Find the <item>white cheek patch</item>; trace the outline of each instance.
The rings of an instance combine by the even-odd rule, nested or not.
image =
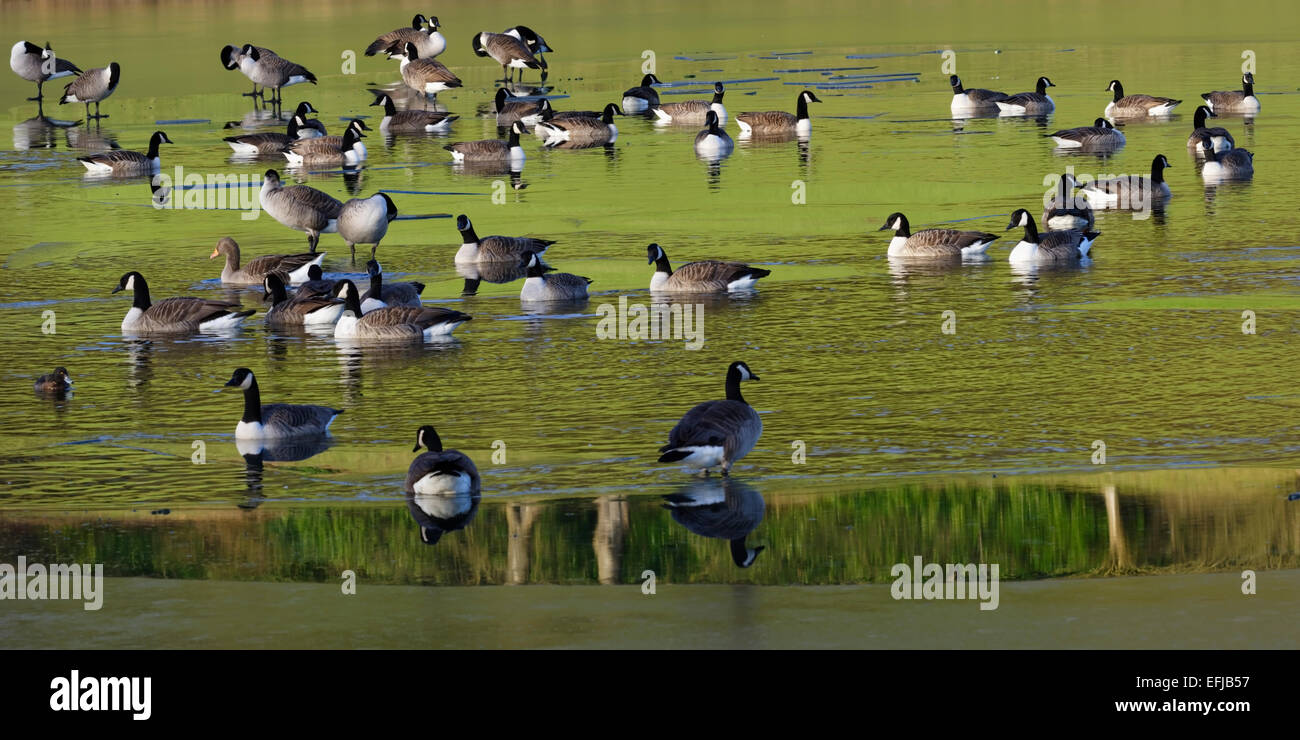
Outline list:
[[[251,373],[246,376],[244,381],[241,383],[240,388],[246,390],[250,388],[253,380],[253,376]]]
[[[134,290],[134,276],[129,276],[123,289],[130,290]]]
[[[1027,226],[1029,217],[1027,213],[1023,213],[1020,222],[1019,226]]]
[[[895,219],[895,220],[891,228],[895,229],[896,230],[901,229],[901,219]]]

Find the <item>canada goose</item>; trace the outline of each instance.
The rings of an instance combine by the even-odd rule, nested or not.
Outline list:
[[[618,138],[618,130],[613,120],[614,115],[624,115],[616,104],[610,103],[605,108],[598,119],[581,116],[572,116],[560,119],[553,118],[549,121],[537,124],[538,136],[545,135],[545,145],[552,146],[565,142],[589,145],[612,143]]]
[[[18,41],[11,49],[10,67],[13,72],[24,79],[38,84],[38,95],[26,100],[39,102],[43,100],[42,88],[45,81],[79,74],[83,71],[70,61],[55,55],[48,42],[44,49],[27,41]],[[52,72],[48,62],[50,58],[54,60]]]
[[[335,337],[341,339],[424,340],[448,336],[461,324],[472,320],[472,316],[455,310],[431,306],[418,307],[398,306],[380,308],[363,314],[360,305],[360,294],[352,280],[344,279],[335,284],[335,295],[345,302],[344,311],[335,326]]]
[[[281,92],[283,87],[306,82],[317,85],[317,78],[306,68],[283,58],[267,49],[249,44],[244,45],[239,63],[241,69],[254,83],[273,90],[272,102],[277,105],[282,101]]]
[[[1082,186],[1090,202],[1102,207],[1131,208],[1141,208],[1153,200],[1162,200],[1170,197],[1171,191],[1164,177],[1164,169],[1171,167],[1164,154],[1159,154],[1153,159],[1149,176],[1125,176],[1089,182]]]
[[[120,80],[120,64],[112,61],[108,67],[91,69],[66,86],[63,95],[59,101],[60,105],[68,103],[85,103],[85,116],[87,120],[97,120],[109,116],[100,114],[100,103],[114,93]],[[93,102],[96,106],[96,113],[92,116],[89,112],[89,105]]]
[[[886,256],[899,258],[955,259],[983,255],[991,243],[998,238],[995,234],[947,229],[925,229],[912,235],[907,217],[898,211],[890,215],[878,231],[895,230],[895,236],[891,239]]]
[[[223,67],[228,70],[238,70],[253,83],[253,90],[249,93],[242,93],[242,96],[258,98],[264,98],[264,91],[258,91],[259,83],[254,78],[254,71],[257,64],[250,59],[245,59],[244,46],[239,46],[228,44],[222,48],[220,55]],[[271,55],[275,53],[264,47],[255,47],[260,55]]]
[[[319,138],[318,132],[305,127],[305,118],[296,114],[290,119],[285,133],[269,132],[246,134],[223,138],[236,154],[247,156],[258,156],[284,153],[291,144],[303,138],[303,132],[311,132],[311,136],[305,138]]]
[[[735,117],[740,130],[740,138],[787,135],[808,136],[811,132],[811,123],[808,112],[808,102],[823,102],[807,89],[798,95],[796,101],[796,115],[780,111],[754,112],[744,112]]]
[[[1040,234],[1032,217],[1026,209],[1017,209],[1012,215],[1007,230],[1020,226],[1025,228],[1024,238],[1013,247],[1009,256],[1009,261],[1014,263],[1035,262],[1066,262],[1077,261],[1087,257],[1092,244],[1100,232],[1071,229],[1052,231]]]
[[[518,264],[521,258],[530,253],[541,255],[557,241],[528,237],[490,236],[479,238],[468,216],[462,214],[457,217],[457,228],[462,237],[462,243],[455,256],[456,263],[480,262],[508,262]]]
[[[656,264],[656,270],[650,281],[649,290],[653,292],[704,292],[715,293],[748,290],[754,286],[757,280],[770,275],[772,271],[740,263],[709,260],[691,262],[681,265],[674,272],[663,248],[653,242],[647,248],[648,263]]]
[[[1065,149],[1076,148],[1085,151],[1109,151],[1124,145],[1126,141],[1125,135],[1104,118],[1097,118],[1092,126],[1079,127],[1057,131],[1047,135],[1055,140],[1058,147]]]
[[[536,57],[525,42],[516,36],[484,31],[473,36],[472,45],[474,53],[480,57],[489,56],[502,66],[503,81],[513,82],[513,70],[526,68],[546,70],[546,60]]]
[[[1215,150],[1210,140],[1201,141],[1202,153],[1206,160],[1202,170],[1203,179],[1210,182],[1226,180],[1245,180],[1253,177],[1253,153],[1244,149],[1234,148],[1225,152],[1219,152]]]
[[[1054,101],[1046,93],[1046,88],[1056,86],[1047,77],[1043,76],[1038,78],[1035,92],[1024,92],[1011,95],[1002,100],[996,101],[1000,113],[1010,115],[1030,115],[1050,113],[1054,111]]]
[[[1207,117],[1218,117],[1211,108],[1203,105],[1197,107],[1194,117],[1194,129],[1187,142],[1188,147],[1197,157],[1204,155],[1200,144],[1205,140],[1209,139],[1215,152],[1223,152],[1234,148],[1236,142],[1226,129],[1220,127],[1208,128],[1205,125]]]
[[[662,505],[670,511],[673,520],[694,534],[705,537],[728,540],[733,561],[740,568],[749,568],[765,547],[747,547],[745,539],[761,522],[765,513],[765,501],[756,489],[729,478],[708,480],[697,480],[679,492],[664,496],[666,503]]]
[[[522,165],[526,158],[526,154],[519,142],[519,135],[527,133],[523,123],[516,121],[511,127],[507,140],[494,139],[463,142],[446,145],[443,148],[451,153],[454,162],[510,161],[511,165]]]
[[[238,327],[245,318],[253,314],[255,310],[241,310],[238,303],[212,300],[190,297],[174,297],[165,299],[155,304],[151,303],[149,290],[144,278],[139,272],[132,271],[123,275],[112,293],[130,289],[134,294],[133,306],[126,314],[121,326],[123,332],[138,333],[192,333],[204,331],[219,331]]]
[[[226,283],[248,285],[261,284],[266,275],[275,272],[282,272],[287,276],[291,284],[299,284],[307,280],[310,265],[320,265],[326,253],[303,253],[291,255],[266,255],[252,259],[241,268],[241,254],[239,244],[232,238],[227,236],[220,239],[210,256],[210,260],[224,254],[225,264],[221,274],[221,282]]]
[[[694,147],[697,154],[702,155],[727,155],[734,149],[734,143],[730,136],[719,126],[719,119],[717,113],[711,110],[706,113],[706,128],[698,133],[695,138]]]
[[[261,404],[258,384],[252,371],[242,367],[235,370],[225,387],[235,387],[243,390],[245,400],[243,416],[236,427],[235,435],[236,439],[263,439],[326,434],[331,423],[343,410],[317,405],[293,404]]]
[[[291,143],[288,149],[301,156],[327,155],[344,151],[344,136],[323,136],[301,138]],[[365,131],[371,130],[362,119],[354,118],[349,121],[344,135],[349,131],[353,132],[357,138],[363,137]]]
[[[117,176],[147,175],[159,172],[160,168],[159,146],[163,143],[174,144],[163,131],[156,131],[151,137],[147,154],[126,150],[114,150],[77,158],[90,174],[111,174]]]
[[[284,273],[273,272],[264,276],[263,282],[264,294],[263,300],[273,304],[263,317],[267,325],[276,328],[304,326],[332,326],[342,313],[344,306],[343,302],[328,294],[306,292],[300,288],[292,297],[288,296],[283,277]]]
[[[681,462],[700,469],[706,476],[710,468],[720,467],[723,475],[727,475],[731,467],[751,451],[761,436],[762,422],[758,414],[742,397],[740,387],[741,381],[760,380],[744,362],[733,362],[728,368],[725,385],[727,399],[703,402],[690,409],[670,431],[668,443],[659,449],[662,454],[657,461],[666,463]]]
[[[652,85],[661,83],[657,76],[652,73],[644,76],[639,86],[628,89],[623,94],[621,108],[629,114],[640,113],[660,105],[659,95]]]
[[[1090,204],[1082,198],[1073,198],[1073,191],[1080,186],[1069,172],[1061,175],[1057,192],[1048,206],[1045,206],[1043,213],[1043,223],[1049,230],[1088,229],[1095,224],[1095,214]]]
[[[1242,79],[1243,87],[1242,91],[1217,91],[1201,94],[1201,97],[1209,108],[1217,113],[1258,113],[1261,107],[1260,102],[1253,92],[1254,81],[1253,73],[1245,73]]]
[[[310,252],[315,253],[321,233],[337,233],[338,221],[343,205],[340,201],[320,191],[304,185],[298,185],[285,188],[277,171],[271,169],[266,171],[259,194],[259,203],[262,209],[284,226],[308,233]]]
[[[385,283],[382,278],[382,267],[376,260],[372,259],[367,262],[367,272],[370,277],[370,287],[361,297],[361,307],[363,314],[388,306],[405,306],[418,307],[422,305],[420,295],[426,286],[419,282],[397,282]]]
[[[397,29],[384,34],[371,43],[364,52],[366,56],[372,56],[383,51],[390,59],[405,55],[405,43],[414,43],[421,58],[434,58],[446,50],[446,38],[439,32],[440,22],[436,16],[427,19],[422,15],[418,14],[413,18],[411,26]]]
[[[1169,98],[1152,96],[1143,94],[1125,95],[1123,87],[1119,80],[1112,80],[1106,90],[1113,92],[1113,99],[1105,108],[1104,115],[1108,118],[1122,118],[1156,116],[1168,115],[1182,101]]]
[[[357,127],[350,125],[345,131],[338,146],[332,145],[335,137],[327,136],[304,139],[291,143],[283,153],[290,166],[355,166],[364,161],[367,155],[366,146],[359,140],[365,136]]]
[[[684,125],[700,125],[706,123],[706,113],[711,110],[717,114],[720,125],[725,125],[728,120],[727,112],[723,103],[725,88],[721,82],[716,82],[714,86],[714,93],[712,101],[696,100],[662,104],[652,109],[659,123],[672,123]]]
[[[548,274],[547,268],[534,252],[527,252],[523,256],[520,264],[528,270],[520,294],[521,301],[562,301],[585,300],[589,297],[587,287],[592,279],[568,273],[553,272]]]
[[[68,372],[63,366],[55,368],[52,373],[39,376],[34,383],[34,390],[39,393],[61,393],[70,390],[73,385]]]
[[[964,89],[960,78],[956,75],[950,75],[950,84],[954,93],[949,110],[954,114],[983,110],[992,112],[997,110],[996,102],[1007,100],[1007,93],[985,89]]]
[[[442,63],[434,59],[421,57],[415,44],[408,42],[405,47],[405,55],[400,65],[401,74],[406,85],[417,92],[426,94],[431,93],[435,94],[444,90],[462,87],[462,81]]]
[[[337,220],[337,231],[349,248],[355,262],[355,244],[372,244],[371,258],[374,258],[379,243],[386,234],[389,224],[399,215],[396,206],[387,194],[381,192],[367,198],[353,198],[343,205]]]
[[[334,293],[336,281],[324,278],[322,267],[318,264],[312,264],[308,266],[308,279],[298,286],[298,290],[307,294],[324,293],[332,295]]]
[[[433,426],[424,425],[417,432],[416,444],[411,452],[419,451],[423,447],[429,449],[414,459],[409,467],[404,490],[410,494],[452,494],[473,492],[480,489],[480,477],[475,465],[471,459],[457,450],[444,450],[442,443]]]
[[[450,130],[450,124],[460,117],[443,112],[415,110],[398,111],[391,97],[382,93],[371,105],[384,107],[385,114],[379,126],[380,131],[391,133],[426,132],[445,131]]]
[[[319,136],[326,136],[327,132],[322,121],[318,119],[308,119],[307,115],[311,113],[320,113],[309,102],[304,100],[299,103],[295,110],[295,116],[301,117],[299,124],[298,138],[313,138]]]
[[[521,121],[527,126],[534,125],[541,121],[546,110],[550,108],[550,102],[546,99],[522,101],[511,100],[512,96],[504,87],[498,89],[494,99],[494,107],[498,127],[508,127],[516,121]]]
[[[516,26],[502,32],[506,35],[515,37],[524,42],[528,49],[534,56],[542,67],[541,80],[545,81],[547,77],[547,67],[543,54],[554,51],[543,38],[530,28],[525,26]],[[522,82],[522,70],[519,77]]]

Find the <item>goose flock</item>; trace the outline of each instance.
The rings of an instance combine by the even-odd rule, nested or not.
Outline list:
[[[307,185],[288,185],[273,167],[265,171],[257,198],[261,209],[282,226],[307,234],[308,251],[243,259],[239,243],[229,235],[218,240],[210,258],[222,257],[221,283],[261,287],[268,327],[317,327],[346,342],[420,342],[445,340],[474,316],[421,301],[425,284],[385,280],[377,250],[400,210],[386,191],[342,201]],[[791,110],[728,113],[723,82],[715,82],[711,99],[663,103],[657,88],[665,83],[651,72],[598,111],[557,111],[546,96],[516,96],[504,86],[495,93],[491,107],[504,138],[456,141],[444,147],[454,162],[518,168],[527,156],[521,137],[532,135],[547,148],[605,147],[618,139],[617,117],[643,115],[658,125],[694,127],[693,149],[703,158],[724,158],[736,145],[726,126],[734,122],[739,138],[809,139],[812,129],[809,105],[823,102],[809,89],[796,93]],[[1148,175],[1081,182],[1063,175],[1055,201],[1037,219],[1027,208],[1014,209],[1005,230],[1023,229],[1007,259],[1018,264],[1078,263],[1089,259],[1096,239],[1094,208],[1121,208],[1170,197],[1167,156],[1155,152]],[[384,110],[377,128],[386,135],[450,131],[459,116],[426,108],[431,97],[464,84],[452,69],[437,59],[449,48],[438,16],[415,15],[410,24],[379,35],[364,49],[367,56],[396,60],[398,76],[409,91],[399,108],[395,90],[375,92],[369,104]],[[722,398],[694,405],[669,432],[657,461],[726,474],[759,442],[764,424],[740,392],[741,383],[760,379],[743,361],[726,368]],[[470,294],[483,278],[497,283],[522,279],[520,302],[584,302],[592,279],[558,270],[545,261],[558,242],[533,236],[479,236],[468,215],[461,214],[454,225],[462,240],[454,259]],[[310,102],[301,101],[283,129],[225,137],[235,155],[283,159],[288,166],[355,167],[367,160],[365,120],[352,117],[340,135],[329,135]],[[120,326],[126,335],[173,335],[235,331],[257,312],[233,302],[177,295],[154,302],[144,275],[133,269],[122,275],[112,292],[130,291],[134,299]],[[1238,147],[1230,130],[1206,126],[1209,119],[1229,114],[1257,115],[1259,108],[1252,74],[1243,75],[1241,90],[1202,93],[1187,146],[1206,180],[1250,179],[1254,155]],[[101,119],[100,106],[120,85],[122,70],[117,62],[85,71],[45,47],[21,40],[11,48],[11,70],[37,86],[38,104],[46,81],[71,77],[58,102],[84,104],[87,121]],[[237,439],[263,440],[322,435],[344,410],[320,405],[264,404],[252,369],[240,367],[225,385],[244,392],[245,407],[234,432]],[[1123,121],[1167,118],[1182,100],[1127,92],[1116,78],[1104,89],[1112,96],[1092,123],[1048,134],[1060,149],[1108,153],[1126,144]],[[672,266],[664,247],[652,242],[646,249],[651,292],[693,294],[750,291],[772,271],[735,261],[703,260]],[[999,234],[940,228],[913,230],[906,214],[894,212],[879,230],[894,232],[885,250],[888,259],[964,261],[985,258]],[[278,127],[284,88],[320,82],[311,71],[263,46],[246,43],[224,45],[219,56],[224,69],[240,72],[253,86],[249,96],[273,106]],[[471,459],[456,450],[445,450],[433,425],[418,429],[415,449],[428,448],[410,464],[405,487],[412,496],[477,491],[481,478]],[[472,36],[471,51],[498,64],[507,87],[530,72],[548,78],[550,45],[530,27],[519,25],[502,32],[479,31]],[[955,74],[950,77],[952,116],[1042,116],[1055,110],[1052,79],[1039,75],[1032,91],[1012,93],[965,87]],[[78,158],[88,173],[121,177],[148,176],[160,172],[160,147],[173,141],[161,129],[151,135],[146,152],[114,150]],[[356,245],[370,246],[365,293],[350,279],[326,279],[319,241],[326,234],[338,234],[356,262]],[[34,383],[38,393],[62,393],[72,386],[68,371],[60,366]]]

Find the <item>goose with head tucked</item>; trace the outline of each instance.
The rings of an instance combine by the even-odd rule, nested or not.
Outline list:
[[[458,216],[456,226],[462,237],[462,243],[455,256],[455,262],[460,263],[485,262],[504,262],[518,264],[521,258],[530,253],[542,254],[557,241],[530,237],[518,237],[496,236],[479,237],[467,214]]]
[[[445,90],[462,87],[462,82],[449,68],[435,59],[422,57],[414,43],[408,42],[405,47],[405,53],[400,65],[400,69],[403,80],[407,86],[418,93],[427,94],[435,94]]]
[[[1218,117],[1208,106],[1197,106],[1194,117],[1193,130],[1187,142],[1188,149],[1197,157],[1203,157],[1202,141],[1209,140],[1215,152],[1225,152],[1235,147],[1235,141],[1231,135],[1226,129],[1219,127],[1206,127],[1207,118]]]
[[[263,278],[264,301],[273,304],[263,317],[266,324],[274,328],[325,326],[333,326],[341,315],[344,307],[343,302],[328,294],[314,293],[300,287],[292,296],[288,295],[285,285],[285,273],[273,272]]]
[[[371,105],[384,107],[385,113],[378,130],[387,133],[441,132],[450,130],[450,124],[460,117],[443,112],[416,110],[399,111],[390,95],[381,93]]]
[[[128,290],[133,292],[133,304],[124,317],[121,328],[124,333],[137,334],[189,334],[201,332],[220,332],[236,328],[255,310],[242,310],[238,303],[190,297],[173,297],[152,303],[148,286],[143,276],[138,272],[133,271],[124,274],[112,293]]]
[[[1244,149],[1234,148],[1225,152],[1219,152],[1215,150],[1211,141],[1207,139],[1201,142],[1202,150],[1202,156],[1206,159],[1201,171],[1203,179],[1208,183],[1215,183],[1227,180],[1250,180],[1253,176],[1253,153]]]
[[[926,229],[912,234],[907,217],[899,211],[890,215],[878,231],[892,230],[896,233],[888,245],[887,256],[891,258],[948,260],[959,260],[963,258],[979,257],[985,254],[989,245],[999,237],[992,233],[946,229]]]
[[[353,198],[343,205],[338,216],[337,231],[349,248],[355,262],[355,244],[372,244],[371,259],[375,257],[378,245],[387,232],[390,223],[398,217],[398,211],[392,199],[385,193],[381,192],[367,198]]]
[[[427,19],[420,13],[413,18],[411,26],[395,29],[378,37],[365,49],[365,56],[372,56],[382,53],[391,59],[403,56],[405,52],[405,44],[414,43],[421,58],[434,58],[446,50],[446,39],[440,32],[440,23],[436,15]]]
[[[20,77],[30,82],[35,82],[38,87],[37,95],[26,100],[39,102],[43,100],[43,85],[45,81],[84,73],[79,67],[70,61],[55,55],[48,42],[43,49],[35,44],[25,41],[19,41],[11,47],[10,67],[12,71]]]
[[[1176,99],[1140,94],[1126,95],[1121,82],[1117,79],[1111,81],[1106,90],[1113,93],[1113,99],[1105,108],[1104,115],[1110,119],[1152,117],[1168,115],[1183,101]]]
[[[454,163],[477,162],[509,162],[511,166],[522,165],[527,157],[519,141],[519,136],[528,132],[521,122],[516,121],[511,126],[507,140],[493,139],[453,143],[442,148],[451,153]]]
[[[243,391],[245,400],[244,412],[234,434],[237,439],[272,439],[302,436],[326,435],[330,425],[344,410],[318,405],[273,403],[262,405],[257,381],[251,369],[242,367],[236,369],[225,386],[238,388]]]
[[[508,83],[513,82],[514,70],[533,69],[541,69],[545,79],[546,61],[533,53],[526,42],[520,38],[512,35],[493,33],[484,31],[474,35],[472,39],[472,49],[477,56],[493,58],[502,68],[502,79]],[[520,76],[522,80],[522,70]]]
[[[517,121],[521,121],[527,126],[535,125],[542,120],[546,112],[551,106],[549,100],[543,98],[532,100],[517,100],[505,87],[498,89],[493,102],[498,127],[505,128]]]
[[[522,40],[530,52],[538,62],[542,70],[541,80],[545,81],[547,77],[547,65],[543,54],[554,51],[543,38],[529,27],[520,25],[510,28],[502,33]],[[522,70],[519,77],[522,82]]]
[[[320,233],[334,233],[338,231],[338,222],[343,206],[342,202],[316,189],[303,185],[285,188],[277,171],[272,169],[266,171],[259,194],[259,202],[262,209],[284,226],[308,233],[309,251],[315,253]]]
[[[370,278],[370,288],[361,296],[361,308],[364,314],[388,306],[403,306],[418,307],[422,305],[420,295],[426,286],[419,282],[384,282],[381,264],[372,258],[367,263],[367,272]]]
[[[792,114],[782,111],[744,112],[736,116],[741,138],[781,136],[790,135],[803,137],[811,134],[811,121],[808,110],[808,103],[822,103],[810,90],[804,90],[796,97],[796,113]]]
[[[259,82],[253,78],[256,68],[256,63],[250,59],[245,59],[244,45],[227,44],[221,49],[220,56],[223,67],[228,70],[238,70],[253,83],[252,92],[242,93],[242,96],[257,98],[264,98],[265,90],[259,91]],[[255,47],[260,55],[274,55],[273,51],[265,47]]]
[[[543,138],[546,146],[553,147],[566,142],[575,144],[594,145],[611,143],[617,139],[618,131],[613,119],[615,115],[624,115],[615,103],[609,103],[598,119],[582,116],[574,116],[556,120],[553,116],[549,121],[538,123],[535,130],[539,137]]]
[[[702,100],[692,100],[662,104],[652,109],[658,124],[701,125],[706,124],[706,115],[710,110],[717,114],[720,125],[725,125],[729,119],[723,101],[725,90],[723,82],[715,82],[712,101]]]
[[[1164,177],[1164,170],[1171,167],[1165,155],[1159,154],[1153,159],[1149,176],[1123,176],[1084,183],[1082,187],[1090,203],[1096,207],[1126,209],[1141,209],[1153,202],[1163,201],[1171,196],[1171,190]]]
[[[725,382],[726,399],[703,402],[690,409],[670,431],[668,443],[660,448],[659,462],[669,463],[678,462],[700,470],[706,476],[710,468],[720,468],[723,475],[727,475],[732,466],[751,451],[761,436],[763,424],[760,416],[744,399],[740,390],[740,382],[760,380],[744,362],[732,362],[728,369]]]
[[[86,169],[87,174],[96,175],[131,176],[150,175],[159,172],[161,168],[159,150],[161,143],[174,144],[163,131],[157,131],[151,136],[148,151],[144,153],[126,150],[113,150],[77,158]]]
[[[520,264],[526,269],[526,276],[520,294],[521,301],[531,302],[585,301],[588,297],[588,285],[593,281],[589,278],[568,273],[550,272],[548,267],[541,261],[536,253],[529,252],[524,255]]]
[[[721,293],[745,291],[753,288],[758,280],[771,274],[770,270],[752,267],[743,263],[708,260],[692,262],[681,265],[674,271],[664,250],[660,245],[653,243],[647,247],[647,263],[656,265],[648,290],[655,292]]]
[[[1200,94],[1207,106],[1216,113],[1231,113],[1254,114],[1260,112],[1260,102],[1254,92],[1254,80],[1253,73],[1243,73],[1242,81],[1243,89],[1239,91],[1217,91]]]
[[[1039,115],[1053,112],[1055,108],[1054,101],[1046,92],[1046,88],[1056,86],[1046,76],[1042,76],[1037,79],[1035,92],[1023,92],[1012,95],[1003,100],[995,102],[1001,114],[1014,116],[1025,115]]]
[[[1104,118],[1097,118],[1092,126],[1079,127],[1057,131],[1047,135],[1055,141],[1058,148],[1092,152],[1109,152],[1123,146],[1126,142],[1125,135]]]
[[[116,62],[111,62],[107,67],[91,69],[67,85],[59,101],[60,105],[70,103],[83,103],[85,107],[85,120],[96,120],[109,117],[100,113],[100,103],[114,93],[120,81],[120,65]],[[96,105],[96,113],[92,116],[89,112],[89,106],[92,102]]]
[[[308,279],[299,285],[297,289],[307,295],[318,293],[333,295],[335,291],[336,280],[324,278],[323,270],[319,264],[311,264],[308,269]]]
[[[642,113],[661,104],[657,90],[652,86],[662,82],[652,72],[644,76],[640,85],[626,90],[623,95],[621,108],[629,114]]]
[[[1034,220],[1026,209],[1017,209],[1012,215],[1007,230],[1022,226],[1025,230],[1024,238],[1013,247],[1008,260],[1013,263],[1073,263],[1089,257],[1090,248],[1100,232],[1073,229],[1048,231],[1040,234]]]
[[[987,112],[993,113],[998,111],[997,102],[1006,100],[1008,96],[1002,92],[979,88],[969,89],[964,88],[961,79],[954,73],[949,79],[953,94],[950,106],[950,110],[954,115]]]
[[[335,326],[336,339],[415,341],[423,341],[448,337],[460,325],[471,320],[472,316],[455,310],[432,306],[415,307],[403,306],[390,306],[377,309],[367,313],[362,313],[359,290],[351,280],[344,279],[335,282],[335,295],[344,301],[344,311]]]
[[[326,253],[304,253],[289,255],[266,255],[252,259],[241,267],[241,252],[238,243],[232,238],[227,236],[220,239],[210,256],[210,260],[223,255],[226,261],[221,274],[221,281],[225,283],[247,285],[261,284],[266,275],[279,271],[286,275],[290,284],[299,284],[309,279],[308,273],[311,265],[320,265]]]

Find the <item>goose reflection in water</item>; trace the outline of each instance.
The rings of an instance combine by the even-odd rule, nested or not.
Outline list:
[[[236,439],[237,450],[244,460],[243,482],[247,490],[247,500],[237,505],[242,509],[255,509],[265,500],[262,495],[264,466],[265,462],[295,462],[308,459],[323,452],[331,446],[332,438],[326,435],[304,437],[255,439]]]
[[[685,486],[676,493],[664,496],[673,520],[693,533],[704,537],[728,540],[733,561],[740,568],[749,568],[766,547],[747,548],[746,538],[762,521],[765,511],[765,500],[754,487],[730,478],[697,480]]]

